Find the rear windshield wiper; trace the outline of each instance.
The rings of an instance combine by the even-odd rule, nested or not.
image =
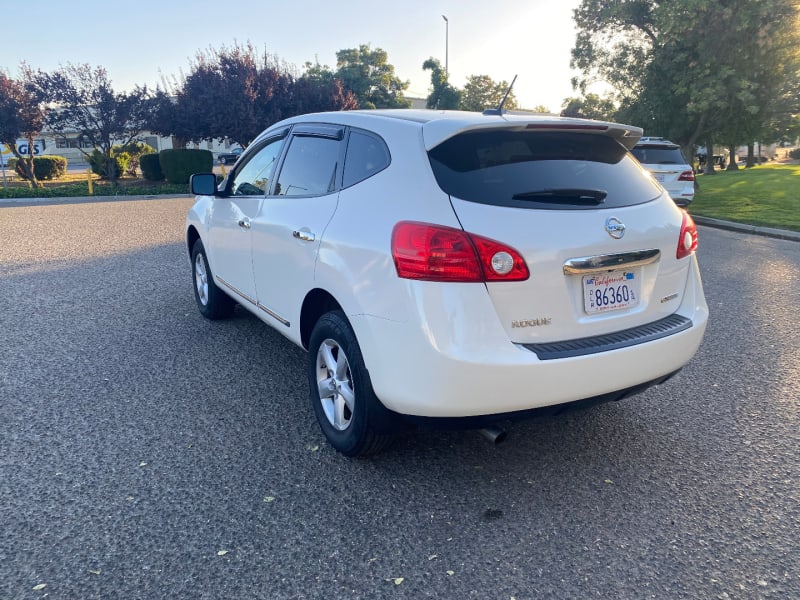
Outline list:
[[[543,202],[571,204],[599,204],[603,203],[607,195],[607,191],[584,189],[546,189],[534,191],[513,194],[512,199],[517,200],[531,200]]]

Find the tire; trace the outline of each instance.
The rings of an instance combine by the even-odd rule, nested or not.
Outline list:
[[[387,431],[388,412],[376,397],[355,334],[345,316],[340,310],[323,314],[313,329],[310,340],[308,358],[308,371],[311,402],[320,427],[330,444],[339,452],[349,457],[364,456],[377,453],[388,447],[395,437]],[[379,432],[378,423],[382,425]]]
[[[215,284],[202,241],[198,239],[194,244],[191,255],[191,259],[193,274],[193,286],[195,299],[200,312],[206,319],[215,320],[230,317],[235,307],[235,301],[227,295]]]

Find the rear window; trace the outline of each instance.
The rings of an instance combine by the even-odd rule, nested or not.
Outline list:
[[[429,159],[439,186],[447,193],[460,199],[486,204],[526,208],[567,210],[615,208],[645,203],[659,196],[662,192],[649,175],[645,173],[624,147],[613,139],[602,135],[582,133],[502,130],[469,132],[451,138],[429,151]]]
[[[632,154],[643,164],[676,164],[683,165],[687,163],[679,147],[649,146],[638,146],[631,149]]]

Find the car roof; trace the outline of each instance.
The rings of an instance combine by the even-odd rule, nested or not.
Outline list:
[[[664,148],[680,148],[679,145],[663,137],[642,137],[637,143],[635,147]]]
[[[306,114],[290,118],[276,124],[273,128],[301,122],[316,122],[335,123],[368,129],[377,127],[380,123],[402,123],[420,128],[426,150],[430,150],[448,139],[466,131],[485,130],[539,130],[590,133],[612,137],[629,149],[633,147],[642,135],[642,128],[617,123],[562,117],[533,113],[505,112],[500,115],[465,111],[447,111],[428,109],[375,109],[369,110],[338,111]]]

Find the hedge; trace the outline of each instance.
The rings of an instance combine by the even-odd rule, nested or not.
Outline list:
[[[67,159],[60,156],[38,156],[34,157],[34,174],[37,180],[51,180],[60,178],[66,174],[67,164]],[[18,159],[15,157],[8,160],[8,165],[9,169],[14,170],[21,178],[26,179],[24,169],[18,163]]]
[[[160,151],[159,156],[160,165],[167,182],[177,184],[186,184],[193,173],[212,172],[213,166],[213,155],[211,151],[198,149],[168,149]]]
[[[161,168],[159,155],[157,153],[143,154],[139,159],[139,166],[145,179],[149,181],[162,181],[165,179],[164,174]]]

